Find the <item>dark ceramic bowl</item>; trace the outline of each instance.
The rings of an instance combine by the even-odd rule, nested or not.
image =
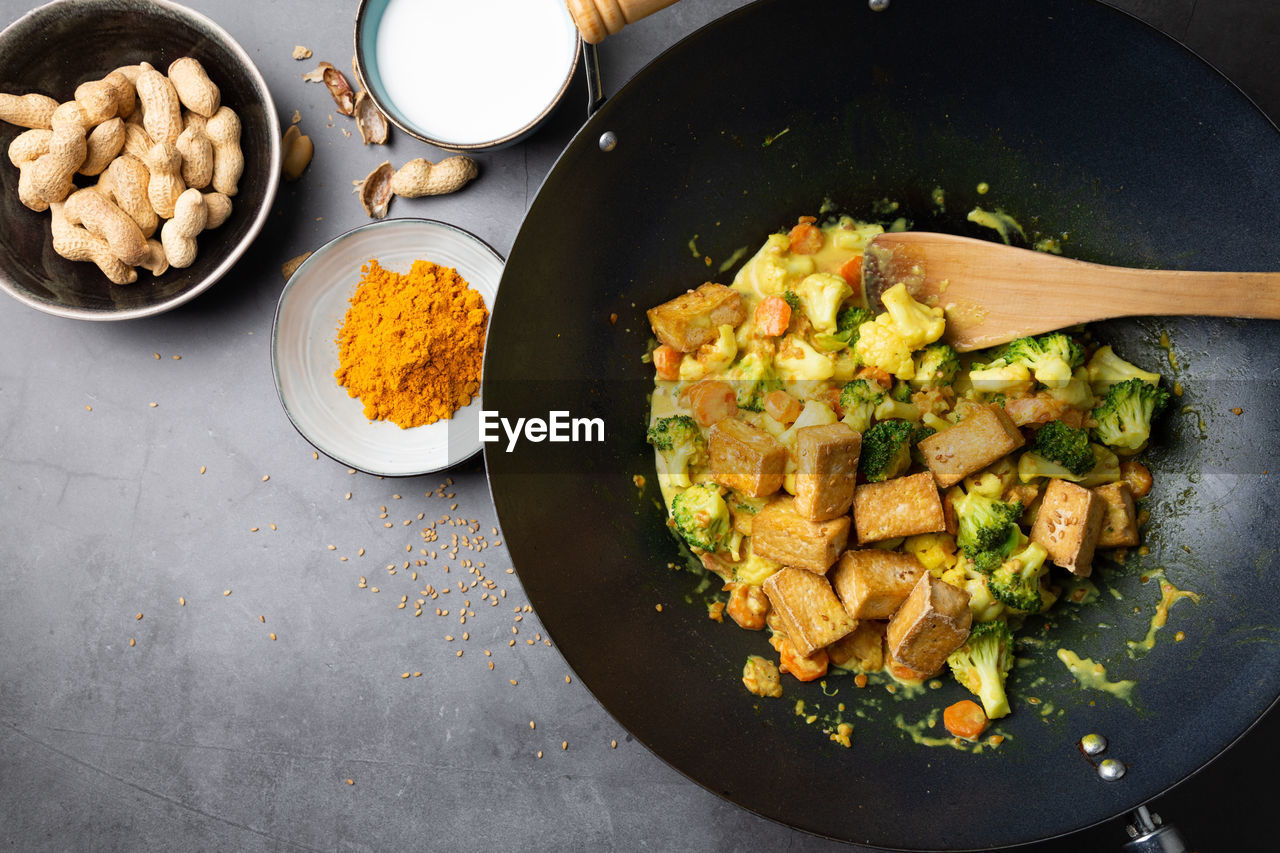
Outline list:
[[[134,285],[112,285],[93,263],[67,261],[52,251],[49,213],[34,213],[17,198],[18,169],[6,160],[0,166],[0,287],[20,301],[43,312],[79,319],[118,320],[158,314],[196,297],[228,272],[262,228],[278,188],[281,161],[280,130],[274,104],[265,82],[246,53],[222,28],[204,16],[166,0],[60,0],[33,10],[0,32],[0,91],[18,94],[38,92],[67,101],[79,83],[100,78],[117,67],[147,61],[163,72],[174,59],[189,55],[201,61],[221,91],[222,103],[234,109],[241,119],[245,166],[229,219],[217,229],[204,232],[198,238],[199,252],[192,266],[155,277],[143,270]],[[0,145],[4,150],[23,129],[0,121]],[[96,181],[77,176],[79,186]]]

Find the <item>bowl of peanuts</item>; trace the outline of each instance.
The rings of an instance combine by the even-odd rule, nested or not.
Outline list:
[[[188,301],[213,285],[235,265],[262,228],[277,191],[281,167],[280,125],[268,87],[246,52],[225,30],[203,15],[166,0],[58,0],[31,11],[0,32],[0,145],[9,155],[0,168],[0,288],[32,308],[57,316],[91,320],[119,320],[155,315]]]

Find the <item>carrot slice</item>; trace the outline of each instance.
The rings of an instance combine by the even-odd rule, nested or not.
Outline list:
[[[736,392],[727,382],[716,380],[708,380],[697,383],[688,390],[689,405],[695,419],[701,426],[709,426],[719,421],[736,415],[738,411]]]
[[[817,253],[822,247],[824,240],[824,236],[821,229],[808,222],[802,221],[792,228],[789,235],[790,239],[790,249],[795,254],[807,255]]]
[[[802,406],[799,400],[784,390],[778,389],[766,394],[763,401],[764,412],[780,423],[789,424],[797,419],[802,410]]]
[[[966,699],[955,703],[947,707],[944,711],[943,718],[944,726],[948,732],[954,736],[969,740],[975,740],[981,736],[988,723],[988,719],[982,707],[971,700]]]
[[[791,317],[791,308],[784,298],[772,296],[764,299],[757,305],[754,316],[756,329],[762,336],[775,337],[786,333]]]
[[[665,380],[674,380],[679,378],[679,371],[682,355],[679,351],[668,345],[662,344],[653,351],[652,358],[658,378]]]
[[[841,266],[838,272],[855,291],[861,286],[863,257],[860,253],[852,257]]]

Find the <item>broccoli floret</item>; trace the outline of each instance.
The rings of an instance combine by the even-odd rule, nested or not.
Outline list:
[[[688,469],[692,465],[700,464],[706,460],[707,445],[706,440],[696,422],[688,415],[675,415],[659,419],[648,430],[646,440],[657,448],[663,455],[670,478],[671,485],[679,487],[689,487]]]
[[[1056,332],[1036,337],[1024,337],[1011,342],[1005,351],[1004,358],[1006,364],[1023,364],[1033,373],[1037,382],[1053,387],[1063,385],[1071,379],[1073,370],[1084,362],[1084,353],[1080,345],[1064,333]]]
[[[1006,560],[1021,538],[1018,521],[1022,513],[1022,504],[1017,501],[1007,503],[975,491],[965,493],[957,489],[952,501],[958,517],[957,543],[963,553],[983,572],[991,572]]]
[[[932,426],[922,424],[914,425],[910,441],[912,460],[921,465],[926,465],[923,454],[918,448],[919,443],[937,432],[936,428]]]
[[[923,389],[951,385],[959,369],[959,360],[956,351],[945,343],[933,343],[915,354],[915,376],[911,381],[911,386],[917,389]]]
[[[1136,378],[1154,385],[1160,382],[1160,375],[1143,370],[1116,355],[1110,345],[1099,348],[1090,359],[1087,365],[1088,379],[1095,394],[1099,396],[1105,395],[1110,386],[1118,382]]]
[[[912,401],[912,390],[911,386],[908,382],[901,380],[895,380],[890,390],[890,396],[893,401],[908,403]]]
[[[1029,451],[1022,454],[1017,463],[1018,478],[1025,483],[1041,477],[1069,480],[1090,488],[1118,481],[1120,477],[1119,462],[1117,455],[1107,448],[1094,442],[1090,447],[1094,462],[1092,467],[1082,476],[1075,474],[1060,464],[1049,460],[1035,451]]]
[[[1098,440],[1122,453],[1131,454],[1139,452],[1146,444],[1150,436],[1152,420],[1168,403],[1169,393],[1158,385],[1150,384],[1139,377],[1111,384],[1103,403],[1094,410],[1093,417],[1098,424],[1093,433]]]
[[[756,353],[747,353],[729,372],[728,377],[736,390],[738,409],[758,412],[763,409],[763,399],[769,392],[782,388],[783,384],[777,377],[772,367],[770,360]]]
[[[956,680],[980,698],[988,719],[995,719],[1005,716],[1010,712],[1005,683],[1013,662],[1013,635],[1005,620],[996,620],[975,625],[965,643],[948,657],[948,663]]]
[[[837,320],[837,333],[850,335],[850,345],[856,342],[859,327],[864,323],[871,322],[874,318],[873,312],[865,308],[856,306],[846,308],[840,311]]]
[[[909,468],[911,463],[911,440],[915,427],[912,423],[902,420],[885,420],[877,423],[867,430],[863,436],[859,463],[860,469],[868,482],[879,482],[899,476]]]
[[[788,289],[783,292],[783,298],[791,309],[794,311],[800,310],[801,304],[798,294],[794,290]]]
[[[699,483],[691,486],[673,498],[671,510],[673,523],[676,530],[691,547],[713,552],[727,549],[733,530],[731,516],[728,506],[721,496],[717,485],[713,483]]]
[[[1027,546],[1007,559],[988,576],[988,587],[994,597],[1010,608],[1027,613],[1040,612],[1045,604],[1041,594],[1041,578],[1048,572],[1046,549],[1038,543],[1030,542]]]
[[[799,285],[797,291],[804,311],[817,333],[835,333],[837,329],[839,311],[844,301],[853,296],[852,288],[843,277],[829,273],[814,273],[805,277]]]
[[[1045,424],[1036,433],[1031,443],[1031,450],[1048,460],[1061,465],[1078,477],[1084,476],[1094,467],[1095,461],[1087,430],[1072,427],[1056,419]]]
[[[820,333],[813,336],[814,343],[817,348],[827,351],[835,351],[855,346],[859,338],[859,327],[864,323],[873,321],[874,313],[862,307],[848,307],[841,310],[837,316],[837,325],[835,333]]]
[[[840,398],[840,407],[844,413],[843,422],[860,433],[866,432],[870,425],[874,410],[883,401],[885,394],[881,386],[864,379],[856,379],[844,385]]]

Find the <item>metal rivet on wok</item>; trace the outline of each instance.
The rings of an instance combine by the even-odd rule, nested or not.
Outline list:
[[[610,152],[616,148],[618,141],[616,134],[611,131],[607,131],[601,135],[599,142],[599,146],[602,151],[606,152]]]
[[[1114,781],[1120,779],[1125,773],[1125,766],[1119,761],[1115,759],[1106,759],[1098,764],[1098,773],[1103,780],[1110,781]]]
[[[1080,740],[1080,745],[1085,754],[1092,756],[1100,754],[1106,750],[1108,745],[1105,737],[1099,734],[1087,734]]]

